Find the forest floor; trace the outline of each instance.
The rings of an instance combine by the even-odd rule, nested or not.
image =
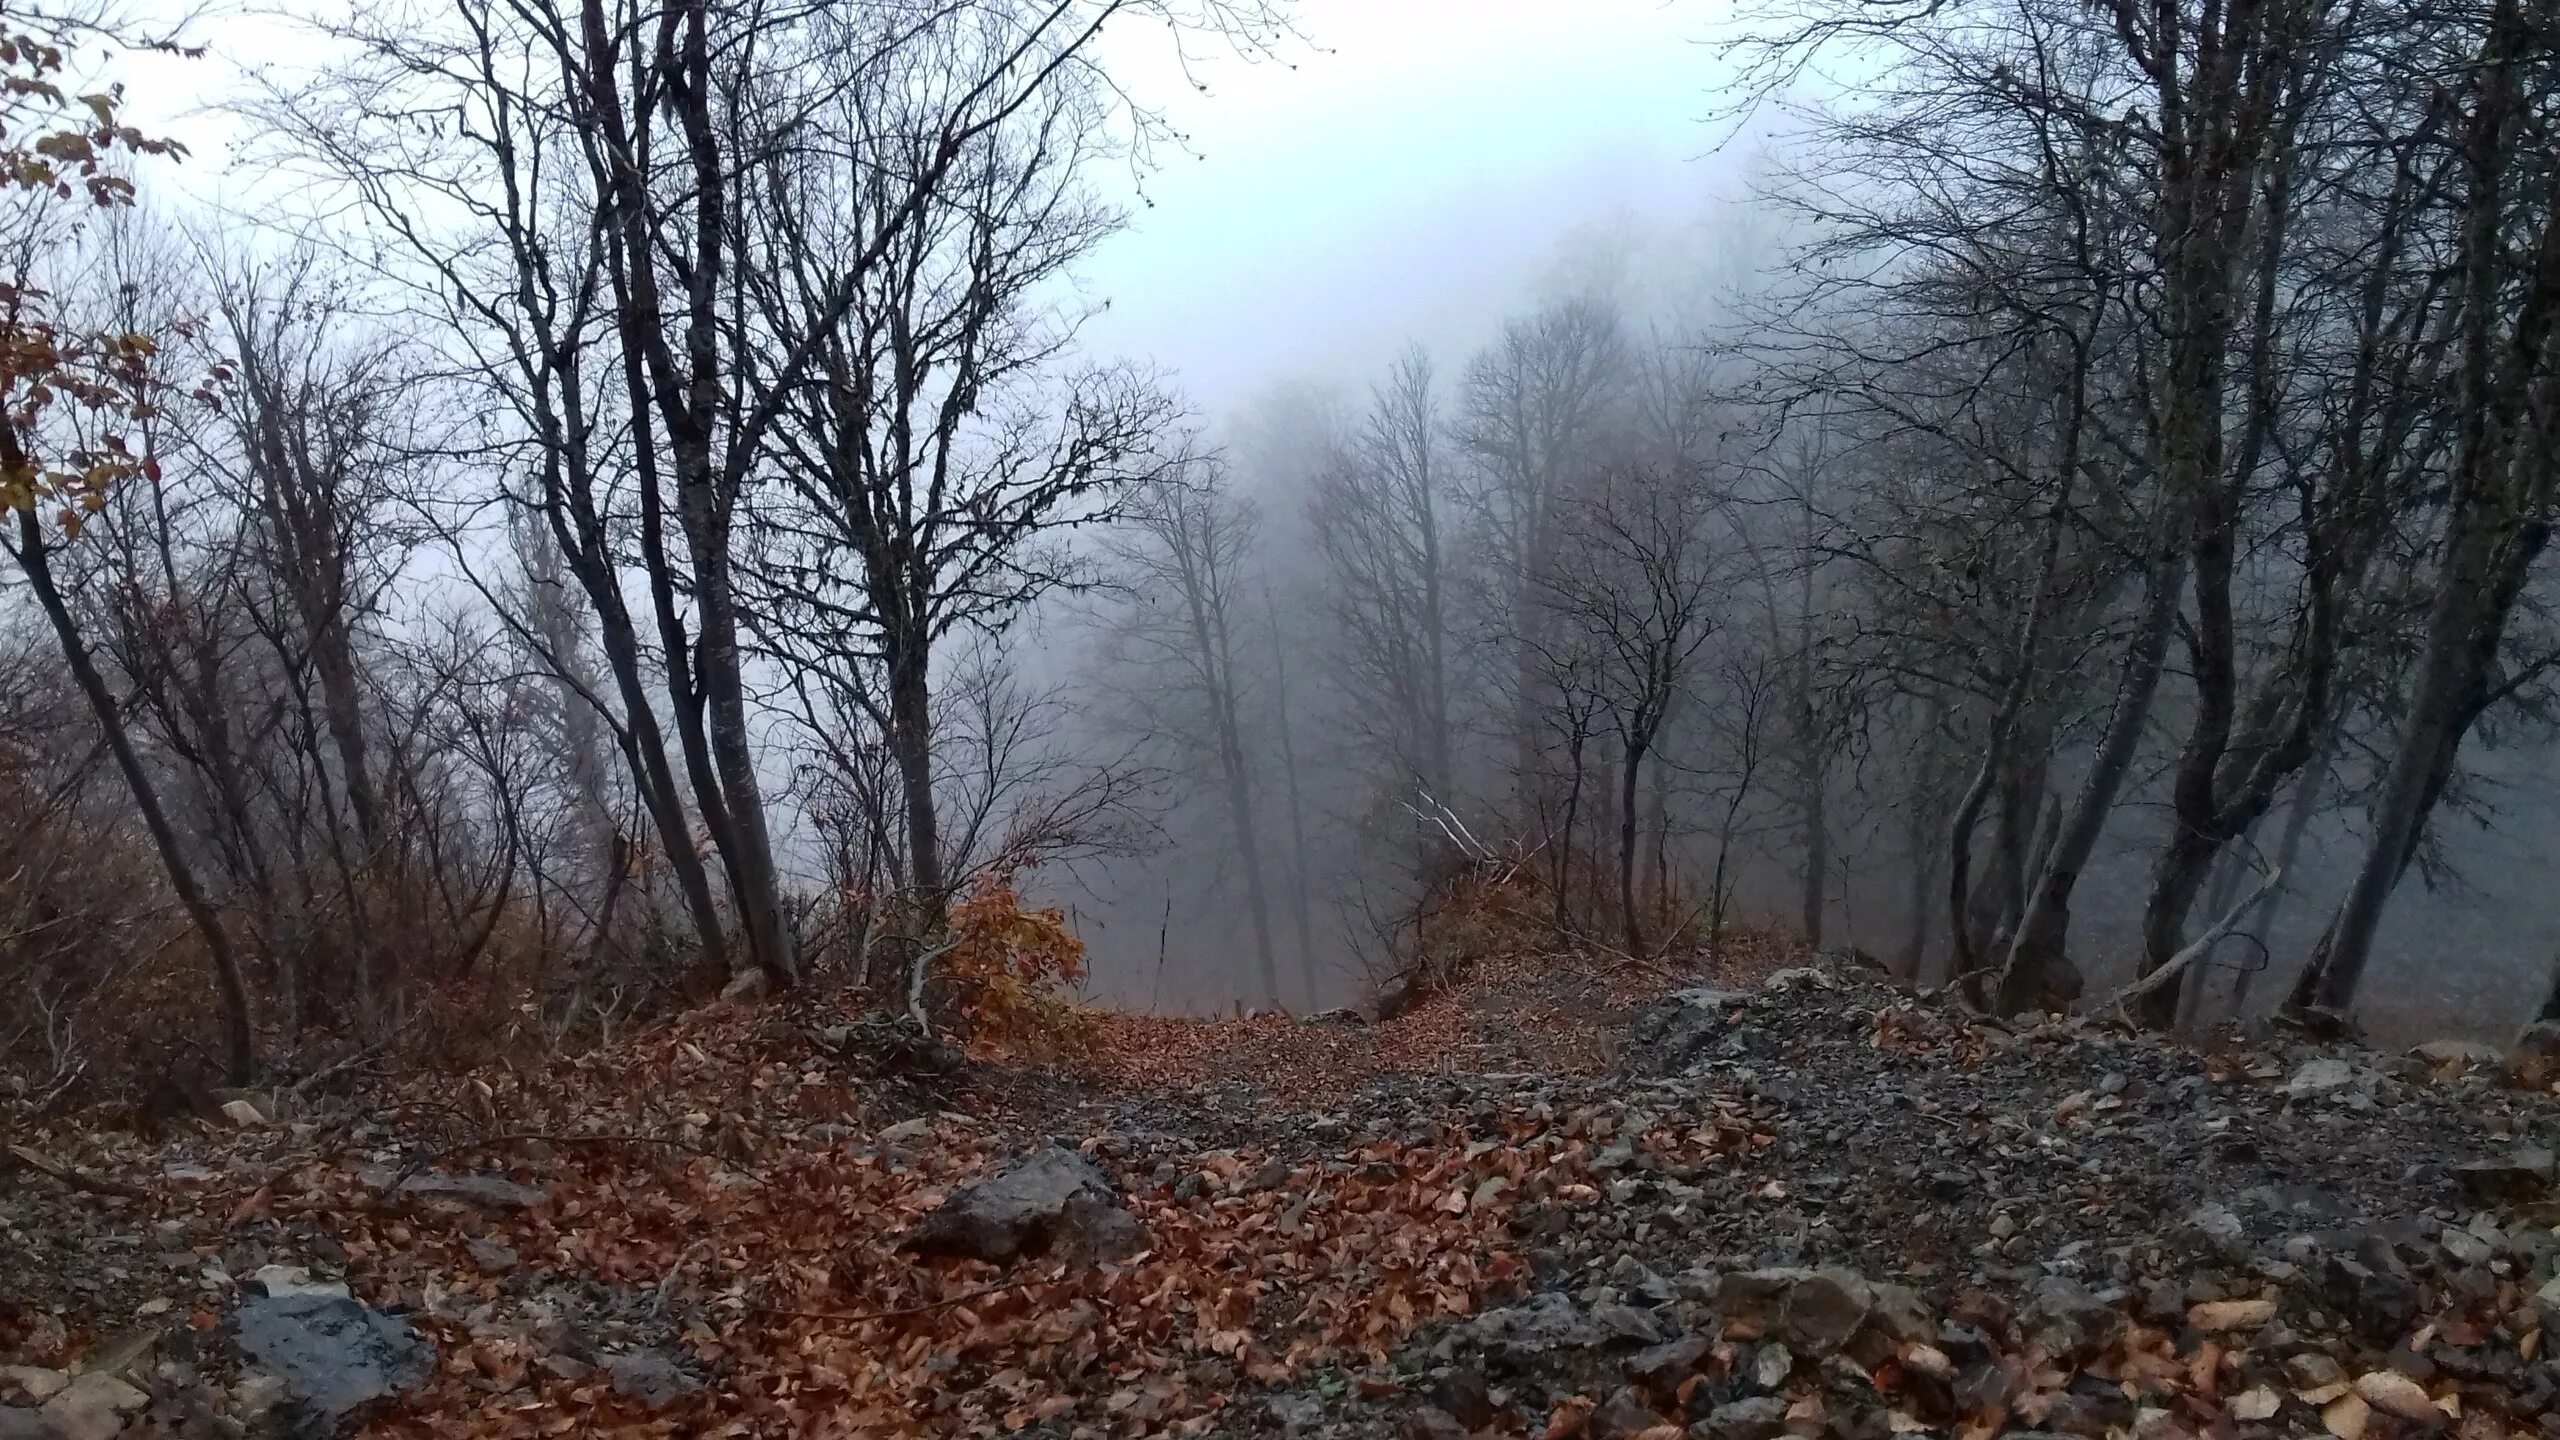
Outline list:
[[[2197,1051],[2080,1020],[1997,1026],[1854,968],[1760,946],[1711,975],[1552,957],[1486,966],[1386,1023],[1098,1017],[1077,1065],[969,1062],[813,1000],[699,1011],[548,1065],[256,1101],[232,1123],[152,1144],[92,1128],[14,1135],[0,1171],[0,1436],[499,1435],[1565,1436],[1752,1440],[2066,1434],[2098,1439],[2560,1435],[2560,1177],[2560,1100],[2507,1084],[2490,1057],[2457,1047],[2401,1058],[2283,1040]]]

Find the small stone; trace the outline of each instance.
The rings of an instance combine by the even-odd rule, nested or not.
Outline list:
[[[2535,1146],[2519,1146],[2505,1154],[2456,1164],[2450,1169],[2463,1194],[2475,1204],[2533,1202],[2551,1189],[2560,1165],[2550,1150]]]
[[[224,1117],[240,1128],[258,1128],[272,1123],[269,1117],[254,1103],[244,1098],[235,1098],[224,1103],[220,1108]]]
[[[1788,1291],[1779,1322],[1788,1340],[1816,1358],[1836,1351],[1856,1333],[1874,1306],[1873,1292],[1861,1277],[1845,1269],[1832,1268],[1813,1272]]]
[[[502,1274],[514,1269],[520,1260],[518,1254],[513,1248],[498,1242],[476,1237],[467,1242],[466,1248],[474,1264],[482,1271],[489,1274]]]
[[[1711,1343],[1706,1336],[1692,1333],[1641,1350],[1626,1362],[1625,1373],[1632,1379],[1660,1388],[1672,1386],[1696,1371],[1711,1349]]]
[[[601,1364],[615,1393],[654,1409],[661,1408],[700,1388],[702,1383],[685,1369],[679,1358],[664,1351],[648,1350],[607,1356]]]
[[[40,1367],[11,1365],[0,1367],[0,1382],[14,1386],[35,1402],[41,1403],[61,1392],[70,1383],[70,1377],[62,1371]]]
[[[2258,1386],[2233,1397],[2230,1403],[2230,1412],[2235,1419],[2247,1421],[2263,1421],[2273,1418],[2281,1409],[2282,1397],[2270,1387]]]
[[[1589,1418],[1588,1433],[1596,1440],[1629,1440],[1668,1424],[1663,1416],[1652,1409],[1641,1394],[1631,1387],[1621,1387],[1610,1395]]]
[[[1788,1402],[1777,1396],[1760,1396],[1740,1399],[1717,1406],[1692,1427],[1691,1433],[1705,1440],[1773,1440],[1787,1430]]]
[[[2288,1357],[2284,1365],[2288,1381],[2299,1389],[2315,1389],[2344,1382],[2346,1378],[2343,1369],[2333,1357],[2315,1352],[2305,1352]]]
[[[2322,1057],[2305,1062],[2287,1079],[2282,1088],[2283,1094],[2294,1099],[2308,1099],[2329,1095],[2355,1084],[2354,1068],[2345,1060],[2333,1057]]]

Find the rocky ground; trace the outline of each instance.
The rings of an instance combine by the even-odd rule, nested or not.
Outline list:
[[[2472,1046],[2398,1057],[2294,1042],[2188,1050],[2083,1020],[2000,1027],[1842,961],[1778,968],[1767,951],[1714,977],[1518,964],[1487,972],[1393,1020],[1101,1021],[1091,1060],[1065,1069],[968,1063],[893,1026],[809,1006],[707,1011],[574,1061],[328,1096],[264,1096],[245,1117],[159,1146],[67,1131],[27,1137],[0,1186],[0,1436],[670,1434],[1419,1436],[1989,1437],[2560,1436],[2560,1278],[2560,1103]]]

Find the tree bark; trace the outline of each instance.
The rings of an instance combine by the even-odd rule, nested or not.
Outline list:
[[[222,1002],[227,1074],[232,1084],[245,1085],[253,1079],[257,1068],[252,1006],[236,953],[212,903],[202,889],[148,771],[136,749],[116,701],[95,664],[51,570],[45,523],[30,506],[18,509],[18,542],[15,556],[54,632],[68,667],[101,730],[176,895],[206,949]],[[25,473],[28,464],[15,437],[0,430],[0,460],[9,474]]]

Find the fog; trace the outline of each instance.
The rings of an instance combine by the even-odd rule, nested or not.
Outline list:
[[[27,914],[178,915],[231,1013],[404,1013],[404,976],[505,977],[550,1024],[652,1002],[706,966],[786,983],[833,972],[923,1016],[947,967],[1048,963],[987,916],[1054,903],[1086,950],[1088,998],[1167,1012],[1356,1004],[1432,949],[1420,917],[1454,887],[1517,884],[1524,942],[1556,955],[1700,959],[1737,928],[1843,947],[1997,1009],[2100,1004],[2158,1026],[2348,1017],[2379,1035],[2499,1034],[2557,1002],[2548,536],[2560,500],[2555,191],[2526,133],[2560,90],[2548,57],[2482,61],[2452,101],[2395,58],[2197,100],[2170,129],[2135,37],[2045,0],[1765,11],[1648,0],[1144,3],[595,7],[596,33],[542,23],[578,6],[410,0],[205,15],[105,12],[65,21],[69,77],[127,87],[93,144],[134,195],[42,186],[16,198],[18,276],[47,336],[150,336],[143,360],[86,376],[87,418],[28,409],[10,614],[14,745],[31,854],[92,854],[85,870],[11,897]],[[2387,57],[2492,45],[2490,16],[2396,8],[2376,24]],[[153,962],[15,953],[37,990],[98,1003]]]

